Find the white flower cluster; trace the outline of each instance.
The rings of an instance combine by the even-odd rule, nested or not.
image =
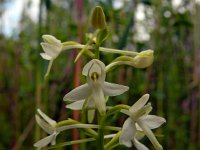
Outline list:
[[[64,96],[63,100],[67,102],[66,108],[73,110],[82,110],[82,115],[87,115],[89,124],[85,124],[72,119],[68,119],[60,122],[56,122],[43,113],[39,108],[37,111],[36,120],[40,127],[49,135],[35,143],[34,146],[40,149],[51,144],[55,148],[63,146],[67,143],[69,145],[89,141],[94,141],[96,140],[99,145],[98,149],[112,149],[117,145],[121,144],[130,147],[133,145],[139,150],[148,150],[148,148],[138,140],[142,139],[145,135],[150,140],[156,150],[162,150],[163,148],[159,143],[151,129],[157,128],[167,121],[164,118],[153,115],[149,115],[152,109],[151,104],[146,102],[149,100],[149,94],[144,95],[131,107],[124,104],[113,106],[107,106],[106,104],[110,96],[117,96],[122,94],[129,90],[128,86],[121,85],[104,81],[106,78],[106,74],[117,66],[122,65],[128,65],[137,68],[145,68],[151,65],[154,59],[154,54],[153,50],[147,50],[140,52],[127,51],[101,47],[99,46],[109,37],[109,31],[106,23],[104,11],[100,6],[96,6],[93,11],[91,19],[91,24],[96,30],[88,39],[87,43],[84,45],[73,41],[63,42],[50,35],[42,35],[44,42],[40,43],[44,51],[45,52],[40,54],[43,59],[50,61],[47,71],[45,75],[45,79],[47,78],[50,72],[53,62],[59,55],[62,51],[72,49],[81,49],[75,59],[75,63],[83,54],[88,56],[91,60],[83,67],[82,73],[86,78],[87,82],[84,84],[72,90]],[[55,146],[56,138],[60,132],[74,128],[81,128],[91,137],[87,139],[82,139],[71,142],[71,141],[59,144],[59,146]],[[120,112],[129,116],[125,121],[122,127],[106,126],[106,119],[115,112]],[[106,66],[103,62],[99,60],[100,52],[122,55],[114,59],[111,63]],[[116,131],[118,133],[104,135],[104,129]],[[95,122],[94,118],[96,115],[98,119],[98,124],[90,124]],[[111,138],[113,139],[109,141],[104,145],[104,139]],[[98,132],[94,130],[98,128]]]
[[[64,101],[71,102],[66,107],[73,110],[77,110],[86,109],[93,110],[92,116],[94,116],[94,111],[96,108],[101,115],[106,115],[106,96],[116,96],[122,94],[130,88],[127,86],[110,83],[105,81],[106,75],[105,68],[106,70],[105,64],[99,60],[93,59],[84,66],[82,73],[87,79],[87,83],[84,84],[74,89],[68,93],[64,97]],[[152,109],[151,103],[146,104],[149,98],[149,94],[146,94],[140,98],[136,103],[128,109],[122,109],[121,112],[129,116],[127,120],[124,123],[121,134],[119,138],[119,143],[131,148],[133,143],[135,147],[140,150],[147,150],[148,148],[138,141],[146,135],[152,143],[156,150],[162,150],[162,147],[157,140],[151,130],[157,128],[161,125],[166,122],[164,118],[152,115],[148,115]],[[38,109],[38,113],[36,116],[36,121],[44,131],[50,135],[34,144],[35,147],[41,148],[48,145],[50,142],[53,146],[55,144],[56,136],[60,133],[56,129],[56,122],[51,119]]]

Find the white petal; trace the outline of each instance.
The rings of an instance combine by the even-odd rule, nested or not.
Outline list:
[[[84,66],[84,67],[82,71],[82,74],[86,76],[88,75],[89,70],[94,62],[96,60],[94,59],[90,61]]]
[[[92,96],[90,96],[87,101],[86,108],[95,108],[95,102]]]
[[[94,83],[103,84],[105,80],[106,75],[105,70],[105,65],[103,64],[104,63],[98,60],[94,59],[87,64],[85,66],[83,69],[83,72],[82,73],[87,76],[87,81],[89,85],[92,85]],[[95,80],[91,78],[92,73],[97,73],[97,77],[98,77],[96,81],[93,81]]]
[[[94,60],[100,65],[102,69],[105,69],[105,64],[101,61],[97,59]]]
[[[142,139],[145,135],[143,131],[139,131],[138,132],[137,127],[136,125],[136,130],[137,130],[135,135],[135,139],[139,140]]]
[[[142,108],[147,102],[149,98],[149,94],[146,94],[142,96],[135,104],[130,107],[129,111],[132,113],[136,112]]]
[[[155,136],[149,127],[140,119],[138,119],[137,122],[140,127],[141,127],[145,134],[149,139],[153,145],[156,150],[163,150],[163,147],[160,145]]]
[[[70,104],[66,105],[66,108],[68,108],[72,110],[82,110],[83,105],[85,101],[86,100],[80,100],[75,102],[74,102]]]
[[[101,66],[99,67],[105,70],[104,67],[105,69],[105,64],[97,59],[94,59],[92,60],[85,65],[82,71],[82,74],[86,76],[88,75],[89,70],[91,67],[93,63],[97,63]]]
[[[104,95],[100,85],[95,85],[92,90],[93,90],[92,93],[92,99],[94,100],[96,108],[98,109],[99,113],[103,115],[104,113],[105,115],[106,109],[106,104]]]
[[[35,116],[36,120],[36,121],[38,124],[46,133],[51,134],[53,133],[55,129],[51,126],[48,124],[42,119],[37,115]]]
[[[103,87],[104,94],[107,96],[115,96],[120,95],[129,90],[129,87],[127,86],[117,84],[106,82],[104,82]]]
[[[139,125],[138,124],[137,122],[136,125],[136,129],[139,131],[143,131]]]
[[[55,145],[56,143],[56,138],[59,133],[58,132],[54,132],[54,136],[51,142],[51,145]]]
[[[40,53],[40,54],[43,59],[50,60],[53,58],[45,53]]]
[[[138,150],[149,150],[145,145],[141,143],[136,139],[135,138],[133,139],[134,145]]]
[[[68,108],[72,110],[82,110],[83,108],[84,102],[85,104],[85,98],[84,100],[80,100],[70,103],[72,104],[68,104],[67,103],[66,108]],[[85,108],[95,108],[95,104],[93,99],[89,98],[88,99],[85,106],[87,107]]]
[[[167,121],[163,118],[158,116],[152,115],[146,115],[148,116],[141,117],[141,119],[150,129],[154,129],[159,127],[160,126]]]
[[[91,123],[92,123],[95,117],[95,109],[91,109],[90,111],[90,108],[87,112],[88,122]]]
[[[71,101],[82,100],[88,98],[91,93],[91,86],[90,88],[88,84],[83,84],[85,85],[82,85],[74,89],[65,95],[63,99],[65,101],[69,100]]]
[[[37,109],[37,111],[42,118],[53,127],[55,127],[57,123],[55,123],[57,122],[49,117],[39,109]]]
[[[145,113],[144,116],[146,116],[151,112],[153,108],[150,102],[148,103],[144,106]]]
[[[133,120],[129,117],[124,123],[123,125],[121,134],[119,138],[119,143],[124,145],[128,147],[131,147],[132,146],[132,142],[131,141],[135,135],[136,131],[135,122],[134,124]]]
[[[61,41],[55,38],[54,36],[50,35],[43,35],[42,37],[45,42],[48,43],[59,46],[62,45]]]
[[[101,70],[102,70],[100,66],[98,65],[100,64],[94,63],[93,63],[90,68],[88,73],[89,73],[90,78],[93,72],[94,73],[98,73],[96,74],[101,75]]]
[[[105,68],[105,64],[99,61],[98,63],[101,67],[101,75],[99,77],[98,82],[102,84],[103,83],[104,83],[106,76]]]
[[[34,146],[40,149],[43,147],[44,147],[51,143],[54,138],[55,138],[55,134],[52,134],[40,140],[34,144]]]
[[[57,46],[46,43],[43,43],[42,41],[41,45],[46,54],[55,59],[59,54],[61,52],[62,48],[58,47]]]

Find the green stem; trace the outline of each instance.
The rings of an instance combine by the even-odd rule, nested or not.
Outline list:
[[[47,79],[47,78],[50,72],[53,62],[53,60],[50,60],[49,65],[48,63],[48,68],[44,78],[45,78],[46,81]]]
[[[93,138],[88,138],[86,139],[77,140],[73,141],[65,142],[58,144],[54,146],[51,146],[47,148],[44,149],[47,149],[45,150],[58,148],[70,145],[79,144],[87,142],[95,141],[97,139]]]
[[[86,120],[85,111],[81,111],[81,118],[80,119],[82,120],[79,120],[83,123],[86,123]],[[97,137],[97,135],[96,131],[92,130],[94,129],[89,129],[89,134],[93,136],[93,138]],[[86,135],[85,132],[80,132],[80,138],[83,139],[87,137],[87,133]],[[82,150],[86,150],[87,148],[86,149],[86,145],[87,144],[83,143],[80,145],[80,149]]]
[[[101,128],[101,126],[100,125],[90,124],[83,124],[77,121],[70,119],[69,120],[65,120],[57,123],[56,128],[57,128],[69,125],[78,124],[91,126],[91,128]],[[108,126],[104,126],[103,128],[107,130],[119,131],[122,129],[120,127]]]
[[[139,54],[140,53],[132,51],[124,50],[120,50],[108,48],[100,47],[100,49],[99,47],[100,51],[109,53],[113,53],[127,55],[131,55],[135,56]]]
[[[43,150],[52,149],[53,149],[66,146],[71,145],[84,143],[92,141],[95,141],[97,139],[95,138],[87,138],[85,139],[77,140],[65,142],[52,146],[51,146],[44,148],[43,149]],[[105,135],[104,138],[106,139],[113,138],[115,135],[114,136],[111,134],[107,135]]]
[[[66,120],[58,122],[56,126],[59,127],[67,126],[68,125],[79,124],[81,123],[75,120],[69,119],[67,120]],[[90,135],[94,136],[92,137],[97,137],[97,135],[96,131],[90,128],[83,128],[84,131]]]
[[[118,142],[117,144],[116,144],[112,146],[105,150],[110,150],[115,148],[116,147],[120,145]]]
[[[100,30],[96,30],[94,34],[92,36],[90,40],[89,38],[89,40],[86,44],[78,54],[76,57],[74,62],[75,62],[79,59],[81,55],[87,51],[88,51],[88,50],[90,46],[93,42],[93,40],[96,36],[99,31]]]
[[[129,55],[136,56],[140,53],[137,52],[125,50],[111,49],[112,48],[99,47],[99,51],[109,53],[118,54]],[[81,49],[85,47],[87,45],[78,44],[74,45],[70,45],[64,46],[67,44],[63,43],[63,50],[74,49]],[[93,49],[93,47],[91,46],[86,47],[89,49]]]
[[[109,126],[104,126],[103,129],[116,131],[121,131],[121,127],[117,127]]]
[[[99,44],[96,43],[94,49],[95,47],[95,59],[99,59],[99,53],[100,55],[99,50]]]
[[[66,120],[65,120],[57,123],[56,128],[60,130],[61,131],[62,131],[75,128],[76,127],[77,129],[80,125],[80,128],[83,128],[85,131],[86,132],[93,136],[93,137],[97,137],[97,134],[95,130],[91,129],[92,128],[104,129],[109,130],[116,131],[120,131],[121,129],[120,127],[106,126],[97,125],[91,124],[83,124],[77,121],[70,119]],[[104,119],[105,121],[105,118]]]
[[[107,64],[105,71],[106,69],[106,73],[112,70],[117,66],[122,65],[124,65],[124,61],[115,61],[117,62],[113,62],[108,65]]]
[[[127,110],[131,107],[129,106],[124,104],[121,104],[117,105],[109,109],[106,115],[107,116],[111,115],[112,114],[117,112],[115,111],[120,111],[122,109],[126,109]]]
[[[116,143],[117,142],[118,142],[120,134],[121,134],[121,131],[120,131],[116,134],[117,135],[113,137],[104,147],[106,150],[111,149],[113,149],[110,147],[113,147]]]
[[[104,128],[104,116],[101,116],[98,112],[98,123],[100,127],[98,130],[97,145],[97,150],[104,150],[104,130],[103,132]]]

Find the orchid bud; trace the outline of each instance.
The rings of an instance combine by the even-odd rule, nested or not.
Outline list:
[[[153,53],[155,53],[151,50],[145,50],[147,51],[143,51],[139,53],[139,56],[138,54],[135,58],[134,56],[134,61],[132,63],[134,67],[139,68],[144,68],[148,67],[153,63],[154,57]]]
[[[91,23],[94,28],[98,29],[102,29],[106,28],[106,24],[105,15],[102,8],[100,6],[96,6],[93,11],[92,14],[91,19]]]
[[[106,66],[106,72],[109,72],[110,71],[117,66],[122,65],[128,65],[132,66],[136,68],[144,68],[148,67],[153,63],[154,57],[153,52],[154,54],[153,50],[145,50],[147,51],[143,51],[137,54],[138,55],[134,57],[128,56],[120,56],[116,58],[113,62]]]

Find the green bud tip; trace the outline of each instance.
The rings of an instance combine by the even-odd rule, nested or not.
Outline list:
[[[105,15],[103,11],[102,7],[98,6],[96,6],[93,11],[92,14],[91,19],[91,23],[94,28],[98,29],[102,29],[106,28],[106,24]]]

